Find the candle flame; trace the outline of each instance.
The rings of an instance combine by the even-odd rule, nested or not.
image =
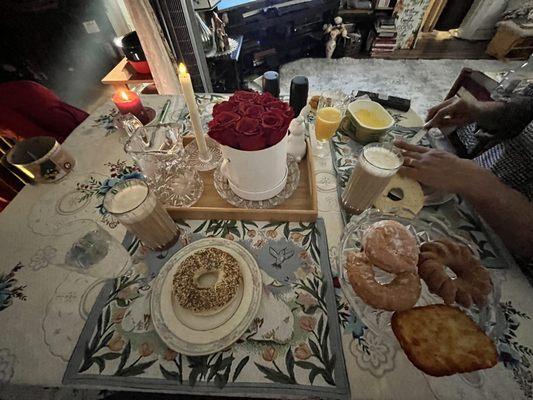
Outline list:
[[[180,63],[178,67],[178,71],[180,75],[185,75],[187,73],[187,69],[184,63]]]
[[[127,95],[126,91],[122,90],[121,92],[120,90],[120,96],[123,100],[128,101],[129,99],[128,95]]]

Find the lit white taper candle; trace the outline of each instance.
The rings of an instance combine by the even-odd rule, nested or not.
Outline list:
[[[189,112],[191,122],[198,148],[199,154],[199,158],[204,160],[209,158],[209,155],[205,137],[203,132],[201,120],[198,108],[196,103],[193,86],[190,75],[187,71],[186,66],[182,63],[180,63],[178,69],[178,75],[182,90]]]

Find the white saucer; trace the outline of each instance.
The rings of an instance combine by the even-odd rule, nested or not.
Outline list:
[[[157,332],[168,347],[184,355],[197,356],[214,353],[228,347],[241,337],[252,322],[256,315],[260,305],[262,290],[262,284],[261,273],[254,257],[242,246],[229,240],[216,238],[206,238],[192,243],[179,251],[164,265],[155,279],[152,287],[151,306],[152,319]],[[173,277],[184,259],[194,253],[208,247],[215,247],[228,253],[236,259],[239,264],[242,276],[242,282],[233,300],[217,314],[205,315],[194,313],[184,309],[173,300],[172,289]]]

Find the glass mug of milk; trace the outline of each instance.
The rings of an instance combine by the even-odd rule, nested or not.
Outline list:
[[[391,143],[373,143],[365,146],[362,150],[341,198],[344,209],[351,214],[359,214],[371,206],[376,199],[383,191],[403,163],[403,157],[400,151]]]
[[[114,216],[147,247],[153,250],[164,250],[169,248],[176,243],[179,237],[179,231],[176,225],[164,207],[150,190],[145,181],[138,179],[129,179],[115,185],[108,191],[104,198],[103,204],[105,209]]]

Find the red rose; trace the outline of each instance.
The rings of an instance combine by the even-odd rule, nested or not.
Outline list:
[[[284,124],[281,128],[276,131],[275,131],[270,135],[268,136],[267,141],[268,146],[272,146],[276,144],[282,140],[285,136],[288,130],[288,128],[289,124]]]
[[[294,113],[292,109],[288,103],[283,102],[279,101],[275,101],[275,102],[268,103],[265,107],[268,111],[272,111],[277,110],[282,111],[286,114],[286,118],[290,118],[290,119],[294,118]]]
[[[245,102],[250,103],[255,102],[257,97],[261,95],[260,94],[254,91],[246,91],[242,90],[234,93],[230,100],[232,100],[235,102]]]
[[[253,151],[260,150],[277,143],[285,137],[289,124],[293,117],[293,112],[288,104],[277,99],[269,93],[260,94],[252,91],[238,91],[227,101],[216,105],[213,109],[213,119],[209,124],[209,136],[221,144],[246,151]]]
[[[284,114],[277,112],[271,111],[263,114],[262,119],[262,126],[266,128],[277,129],[281,127],[285,121],[285,119]]]
[[[238,149],[238,138],[240,135],[236,132],[234,127],[230,127],[223,132],[223,137],[224,145],[234,148]]]
[[[238,135],[233,126],[222,127],[218,126],[209,130],[208,134],[211,138],[219,143],[219,144],[231,147],[238,148],[238,142],[237,137]]]
[[[288,119],[289,123],[290,123],[295,116],[292,107],[289,106],[287,110],[284,111],[284,114],[287,122]]]
[[[265,133],[266,138],[268,146],[271,146],[279,142],[285,135],[287,131],[288,124],[285,118],[284,112],[280,110],[275,109],[262,115],[262,127]]]
[[[268,146],[268,142],[265,134],[263,134],[262,130],[258,128],[258,133],[250,135],[242,134],[238,136],[238,140],[239,146],[241,150],[250,151],[255,151],[264,149]]]
[[[270,111],[271,114],[275,114],[277,117],[283,119],[284,122],[289,123],[290,123],[293,118],[293,113],[292,109],[289,108],[288,110],[274,109]]]
[[[222,112],[235,112],[237,108],[236,104],[228,101],[224,101],[224,102],[214,105],[212,113],[213,117],[215,117]]]
[[[220,127],[215,125],[216,126],[209,127],[208,134],[212,139],[222,144],[222,138],[224,130],[224,129]],[[213,122],[212,120],[210,123]]]
[[[212,126],[216,126],[225,127],[236,123],[241,119],[240,115],[234,112],[231,112],[226,111],[219,113],[211,122],[210,128]]]
[[[277,100],[270,102],[265,105],[265,108],[269,110],[276,109],[285,110],[289,108],[289,106],[287,103]]]
[[[226,111],[221,112],[208,124],[209,128],[208,135],[213,139],[219,143],[226,146],[235,147],[237,146],[237,134],[235,130],[236,123],[242,118],[237,113]]]
[[[259,120],[265,112],[265,110],[262,106],[254,104],[250,105],[246,108],[245,116]]]
[[[255,104],[244,101],[242,101],[238,103],[238,113],[242,116],[246,115],[246,112],[248,108],[255,105]]]
[[[233,95],[232,97],[231,97],[226,101],[232,104],[237,105],[240,103],[240,100],[236,98],[235,99]]]
[[[256,96],[255,102],[260,105],[265,105],[275,101],[280,101],[273,96],[273,95],[268,92],[266,92],[261,95],[257,97]]]
[[[242,150],[248,151],[252,151],[264,149],[267,145],[267,139],[262,130],[261,129],[260,122],[259,120],[247,117],[242,117],[240,121],[236,125],[236,130],[238,134],[237,138],[239,147]]]
[[[242,134],[245,135],[254,135],[259,133],[259,128],[260,124],[259,120],[247,117],[242,117],[237,123],[235,127],[237,132]]]
[[[279,121],[276,129],[273,129],[268,139],[269,147],[281,141],[286,134],[289,125],[291,120],[286,117],[286,112],[279,109],[275,109],[269,112],[270,116],[275,118]]]

